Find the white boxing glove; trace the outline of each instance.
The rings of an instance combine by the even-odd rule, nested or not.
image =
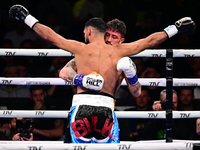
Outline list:
[[[73,80],[73,83],[78,86],[84,87],[85,88],[94,90],[99,91],[102,89],[104,83],[104,79],[103,78],[99,73],[93,72],[88,75],[76,74]]]
[[[128,80],[128,83],[131,85],[133,85],[137,83],[138,82],[138,78],[136,74],[136,67],[133,61],[128,57],[124,57],[120,59],[117,64],[117,70],[119,71],[123,71]]]

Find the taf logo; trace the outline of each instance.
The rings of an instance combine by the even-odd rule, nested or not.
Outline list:
[[[6,56],[13,56],[17,53],[15,52],[11,53],[13,52],[5,52]]]
[[[73,82],[65,81],[65,85],[73,85]]]
[[[189,118],[191,114],[191,113],[186,114],[188,113],[180,113],[180,117],[183,118]]]
[[[3,115],[12,115],[12,111],[6,110],[7,111],[3,111]]]
[[[38,147],[34,146],[28,146],[29,150],[43,150],[41,148],[43,147],[41,146]]]
[[[194,57],[196,55],[192,54],[193,55],[188,54],[182,54],[186,57]]]
[[[119,150],[129,150],[131,145],[130,144],[128,145],[122,144],[120,145],[119,146]]]
[[[11,84],[12,80],[2,80],[2,84]]]
[[[151,54],[153,58],[154,57],[161,57],[163,55],[161,54]]]
[[[158,86],[160,82],[155,83],[157,82],[149,82],[150,84],[150,86]]]
[[[47,56],[48,54],[48,52],[44,53],[45,52],[38,52],[38,56]]]
[[[86,146],[74,146],[74,150],[86,150]]]
[[[148,113],[149,116],[147,117],[152,118],[157,118],[158,114],[159,113]]]
[[[36,111],[35,115],[40,116],[44,115],[45,113],[45,111]]]

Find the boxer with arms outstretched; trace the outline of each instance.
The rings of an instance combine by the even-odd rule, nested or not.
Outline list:
[[[150,48],[160,44],[178,33],[184,32],[193,33],[195,29],[195,25],[189,16],[179,20],[173,25],[167,27],[161,32],[154,33],[147,37],[131,43],[112,45],[105,44],[104,37],[106,30],[106,24],[101,18],[93,18],[86,22],[84,32],[85,40],[90,44],[87,44],[73,40],[66,39],[61,36],[48,27],[39,23],[37,19],[30,15],[27,9],[20,5],[15,5],[10,8],[9,13],[11,18],[23,21],[39,35],[61,49],[68,51],[74,54],[78,73],[73,80],[77,87],[77,94],[74,95],[71,109],[69,114],[71,138],[73,143],[119,143],[119,135],[117,119],[114,110],[114,106],[113,97],[118,79],[122,70],[127,77],[130,84],[136,84],[138,80],[134,70],[134,64],[127,59],[126,56],[134,55],[148,48]],[[105,80],[100,91],[96,91],[83,87],[88,85],[96,87]],[[95,80],[90,80],[90,78],[83,78],[89,74],[99,77]]]

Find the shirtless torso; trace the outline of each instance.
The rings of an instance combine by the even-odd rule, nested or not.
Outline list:
[[[119,44],[114,46],[105,44],[104,35],[106,33],[102,33],[102,35],[96,35],[93,27],[89,27],[84,29],[84,34],[88,34],[87,32],[93,33],[90,37],[90,44],[87,44],[80,42],[72,40],[68,40],[64,38],[56,33],[50,28],[39,23],[36,23],[33,28],[35,32],[45,39],[51,42],[58,47],[65,50],[73,53],[75,57],[78,73],[86,75],[92,72],[98,72],[104,79],[104,85],[101,92],[105,92],[113,96],[115,91],[119,85],[119,81],[118,80],[121,74],[121,71],[117,71],[116,67],[119,60],[123,57],[127,56],[134,55],[148,48],[152,47],[161,43],[168,39],[167,33],[163,31],[155,33],[144,39],[141,39],[137,41],[130,43]],[[77,93],[83,92],[89,90],[82,87],[77,87]]]

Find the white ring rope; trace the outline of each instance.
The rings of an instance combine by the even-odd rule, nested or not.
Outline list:
[[[60,78],[28,78],[30,77],[24,78],[12,78],[0,77],[0,84],[20,85],[75,85],[71,82],[69,82],[64,80]],[[166,78],[138,78],[139,81],[142,86],[159,86],[163,87],[166,86]],[[200,86],[200,79],[178,78],[173,78],[173,86]],[[127,85],[124,79],[121,85]]]
[[[131,142],[121,142],[117,144],[72,144],[64,143],[61,141],[12,141],[0,141],[0,149],[3,150],[52,150],[101,150],[193,150],[193,143],[198,142],[200,142],[200,141],[196,141],[176,140],[175,139],[173,143],[167,143],[166,144],[164,140],[158,140],[154,141],[150,141],[146,142],[147,141]]]
[[[18,117],[29,118],[67,118],[68,116],[69,111],[60,111],[42,110],[0,110],[0,117],[5,118],[14,118]],[[115,111],[117,118],[141,118],[158,119],[165,119],[166,115],[166,111]],[[200,111],[173,111],[173,115],[172,113],[174,119],[185,118],[199,118],[200,116]]]
[[[44,57],[55,56],[73,56],[73,54],[64,50],[60,49],[0,49],[0,56],[40,56]],[[166,57],[166,49],[147,49],[135,55],[131,55],[130,57]],[[200,57],[200,50],[198,49],[173,49],[173,57]]]

